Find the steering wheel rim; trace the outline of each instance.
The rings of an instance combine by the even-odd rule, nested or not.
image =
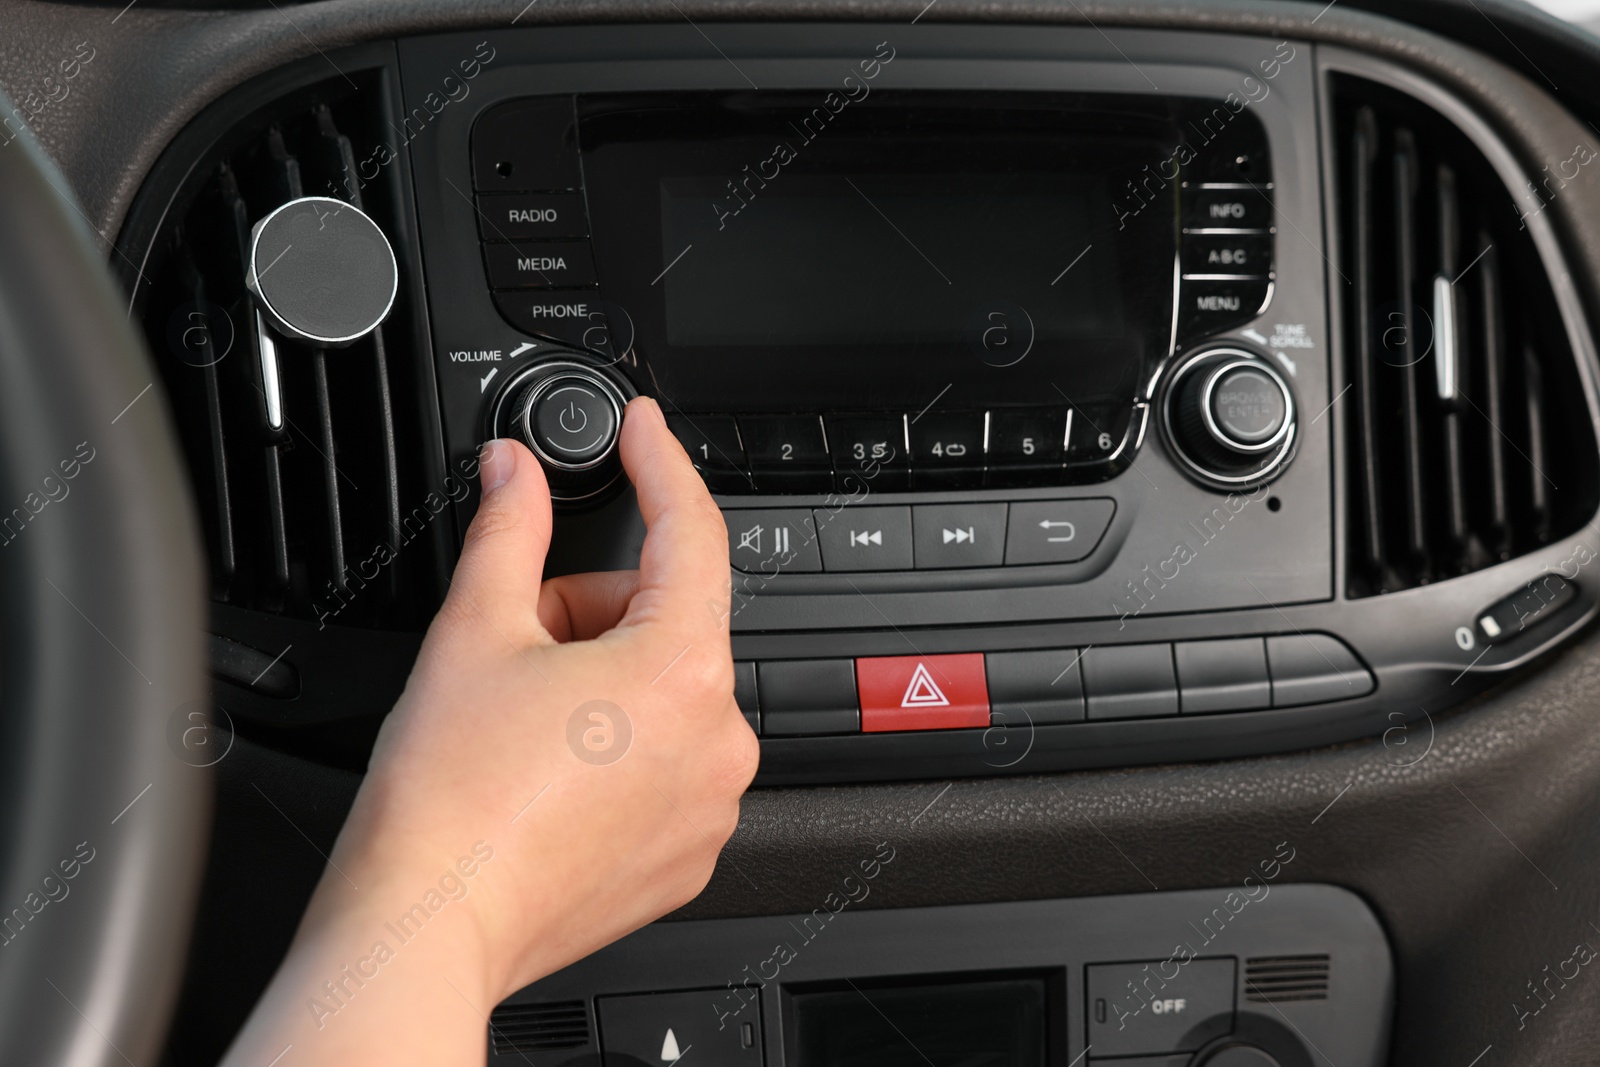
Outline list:
[[[211,771],[171,739],[190,712],[208,709],[203,638],[206,611],[195,514],[160,387],[66,182],[25,131],[0,148],[0,346],[0,605],[0,787],[5,796],[0,861],[0,1063],[86,1067],[156,1060],[177,994],[207,851],[212,790]],[[13,112],[1,93],[0,112]]]

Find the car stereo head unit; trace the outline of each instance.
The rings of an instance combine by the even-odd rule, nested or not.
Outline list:
[[[736,700],[762,740],[761,784],[981,775],[1241,756],[1432,728],[1426,719],[1561,641],[1596,610],[1567,538],[1595,514],[1593,344],[1546,216],[1516,213],[1517,157],[1448,93],[1419,102],[1415,84],[1387,68],[1325,70],[1326,52],[1299,40],[1074,29],[863,25],[717,26],[715,49],[690,25],[634,37],[621,66],[603,28],[504,35],[468,99],[440,110],[411,154],[445,450],[451,464],[469,462],[486,435],[518,434],[536,449],[562,507],[545,565],[550,575],[636,567],[646,532],[614,449],[621,408],[634,394],[657,398],[726,518],[730,586],[705,590],[707,615],[732,631]],[[436,71],[482,38],[402,43],[407,99],[426,100]]]
[[[487,111],[473,132],[479,174],[493,184],[581,183],[581,199],[565,188],[486,199],[484,238],[498,307],[513,325],[627,364],[629,375],[681,417],[679,428],[712,488],[729,493],[817,492],[869,483],[877,491],[1061,484],[1102,479],[1130,460],[1160,369],[1179,341],[1257,312],[1271,287],[1270,170],[1260,121],[1199,97],[875,90],[866,72],[834,94],[777,91],[598,94],[516,100]],[[517,148],[532,130],[549,129],[537,178],[518,173]],[[1182,147],[1208,127],[1217,144],[1202,157]],[[1183,226],[1182,210],[1197,218],[1226,224]]]

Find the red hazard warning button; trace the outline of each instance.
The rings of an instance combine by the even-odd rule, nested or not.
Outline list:
[[[863,732],[880,732],[966,728],[987,728],[990,724],[990,708],[982,653],[864,658],[855,660]]]

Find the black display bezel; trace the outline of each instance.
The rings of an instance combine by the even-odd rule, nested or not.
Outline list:
[[[1155,175],[1183,136],[1181,124],[1201,100],[1078,93],[994,92],[981,95],[912,90],[882,90],[845,109],[782,171],[785,176],[849,175],[885,170],[885,160],[919,154],[918,165],[938,174],[1039,172],[1047,162],[1059,172],[1103,179],[1110,225],[1116,290],[1122,301],[1121,332],[1037,347],[1029,359],[999,367],[961,337],[937,344],[864,342],[836,345],[685,346],[668,343],[666,289],[658,282],[671,253],[656,254],[662,231],[661,180],[687,174],[739,175],[755,160],[751,146],[770,142],[817,106],[816,94],[787,92],[696,92],[580,95],[577,100],[579,139],[601,292],[612,306],[625,308],[632,322],[641,378],[685,411],[841,410],[837,371],[849,371],[851,408],[867,411],[916,411],[949,382],[981,407],[1048,402],[1125,402],[1139,396],[1171,348],[1180,181]],[[1063,250],[1062,268],[1078,250]]]

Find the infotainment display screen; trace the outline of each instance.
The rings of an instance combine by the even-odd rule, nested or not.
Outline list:
[[[991,304],[1010,302],[1027,310],[1036,346],[1045,349],[1091,337],[1107,342],[1120,332],[1124,309],[1115,272],[1087,268],[1109,261],[1116,235],[1103,177],[1095,175],[865,172],[855,175],[798,175],[747,206],[734,225],[722,225],[708,208],[723,194],[714,178],[665,177],[661,183],[663,248],[689,250],[662,279],[669,347],[914,345],[932,349],[964,335],[970,319]],[[1066,269],[1081,251],[1081,274]]]
[[[1131,399],[1172,347],[1179,183],[1158,177],[1180,136],[1170,100],[1037,93],[978,95],[879,91],[856,102],[797,92],[578,98],[579,138],[602,299],[632,323],[633,355],[654,391],[691,411],[918,410],[948,386],[952,397],[976,406]]]

